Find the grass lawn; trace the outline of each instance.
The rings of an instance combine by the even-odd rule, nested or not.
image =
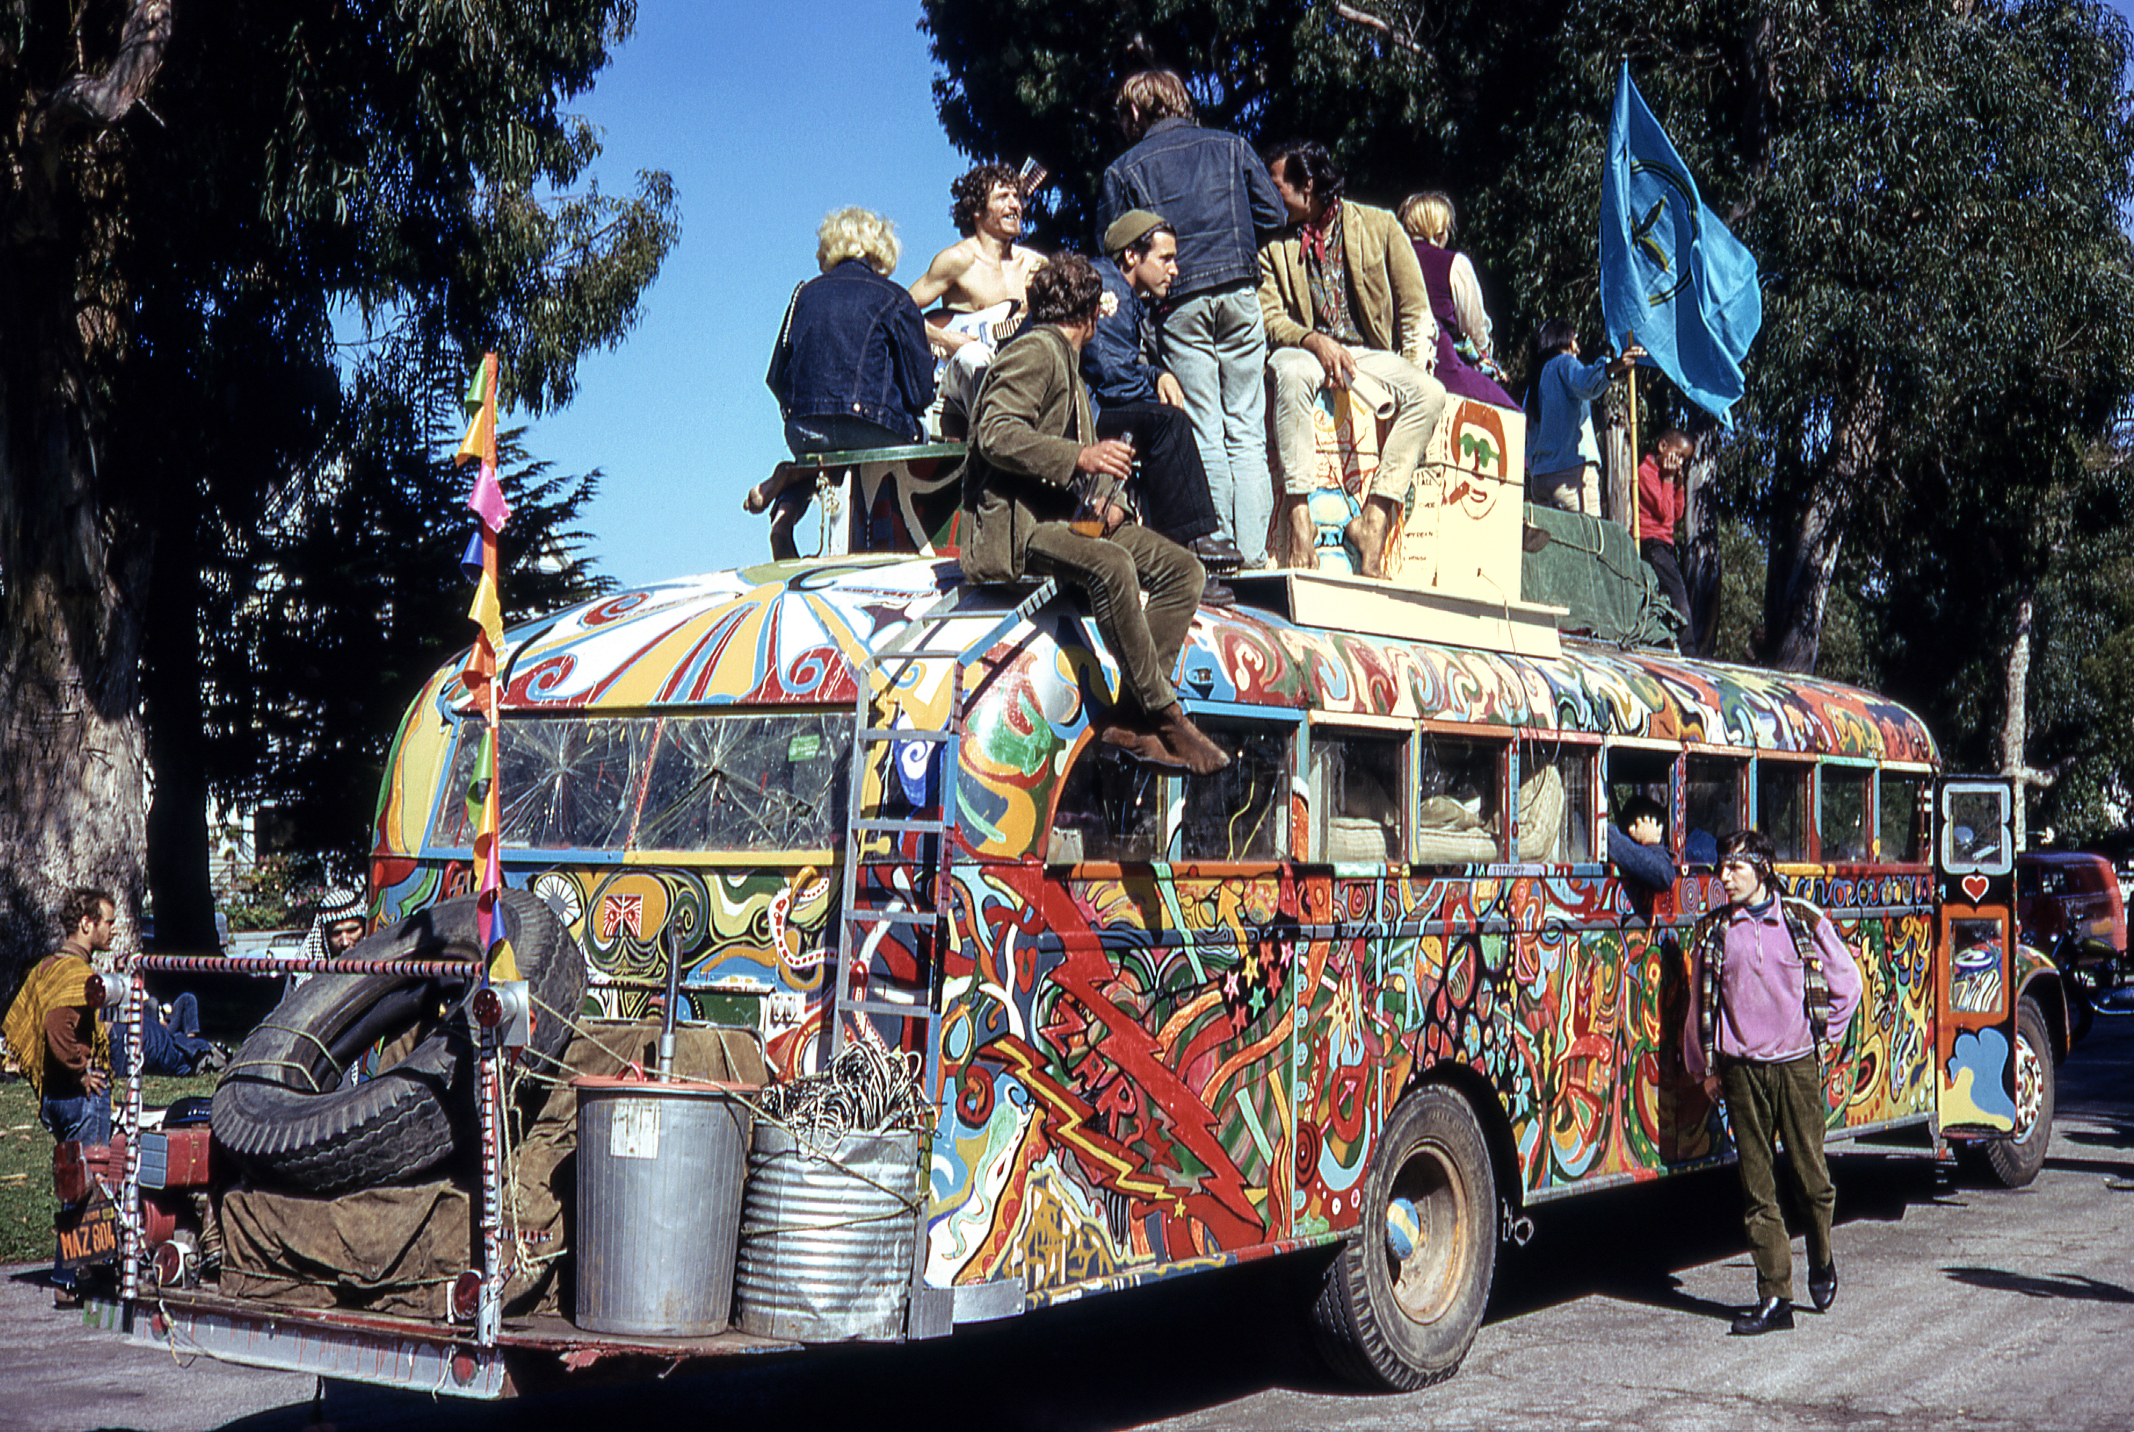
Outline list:
[[[36,1097],[27,1081],[17,1079],[0,1085],[0,1263],[48,1262],[53,1255],[53,1221],[57,1207],[52,1188],[52,1136],[38,1123]],[[144,1108],[158,1108],[189,1094],[213,1094],[217,1076],[211,1074],[192,1078],[145,1077]]]

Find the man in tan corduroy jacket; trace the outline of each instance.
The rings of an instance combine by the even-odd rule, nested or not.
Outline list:
[[[1316,567],[1314,524],[1307,510],[1314,445],[1311,413],[1322,388],[1347,389],[1362,375],[1363,387],[1381,390],[1392,420],[1362,512],[1349,523],[1343,537],[1357,552],[1360,575],[1382,578],[1382,550],[1403,516],[1414,476],[1446,404],[1446,389],[1427,369],[1435,363],[1436,328],[1423,275],[1410,242],[1393,213],[1343,199],[1344,175],[1326,149],[1315,142],[1292,142],[1270,153],[1269,169],[1292,220],[1292,228],[1260,249],[1260,300],[1268,331],[1270,404],[1275,426],[1275,472],[1283,494],[1275,540],[1286,544],[1288,566]]]

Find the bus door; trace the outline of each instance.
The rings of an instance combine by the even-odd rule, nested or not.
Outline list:
[[[1993,777],[1949,776],[1939,780],[1934,808],[1934,854],[1938,919],[1934,971],[1937,1006],[1935,1045],[1937,1112],[1942,1132],[1975,1138],[2011,1136],[2016,1126],[2014,1054],[2017,992],[2013,989],[2015,922],[2015,792],[2011,780]]]

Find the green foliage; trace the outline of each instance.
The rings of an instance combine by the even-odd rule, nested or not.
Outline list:
[[[217,572],[208,595],[224,621],[211,623],[205,642],[208,701],[203,749],[215,795],[228,806],[274,806],[292,849],[323,856],[337,879],[361,878],[387,752],[407,703],[435,668],[471,641],[471,584],[459,565],[475,522],[465,505],[473,470],[450,462],[460,434],[424,417],[459,412],[456,393],[434,388],[422,413],[380,383],[362,382],[355,390],[341,464],[283,502],[279,522],[256,531]],[[500,542],[499,593],[507,624],[597,595],[612,581],[591,571],[575,516],[594,493],[599,474],[567,478],[525,455],[519,429],[499,434],[500,481],[514,511]]]
[[[206,914],[203,808],[210,784],[233,794],[302,792],[298,823],[344,855],[360,854],[386,708],[405,698],[412,669],[465,636],[464,617],[448,610],[458,554],[445,513],[465,483],[435,462],[431,429],[485,349],[499,352],[505,401],[534,414],[570,400],[579,356],[623,337],[679,228],[668,176],[646,172],[627,196],[604,195],[587,177],[598,138],[567,106],[588,89],[635,18],[632,0],[377,6],[306,0],[270,5],[165,5],[156,0],[90,0],[74,6],[17,6],[0,57],[0,431],[0,593],[7,605],[0,678],[34,659],[47,669],[18,692],[80,692],[123,728],[144,695],[157,802],[145,839],[137,814],[97,799],[94,770],[57,766],[37,793],[0,781],[0,847],[44,855],[47,831],[85,832],[62,866],[134,870],[148,848],[159,916],[179,939],[198,940]],[[592,480],[554,480],[536,467],[519,476],[528,537],[559,558],[561,571],[520,580],[523,595],[586,588],[569,525]],[[0,931],[0,953],[27,953],[27,917]]]
[[[300,910],[317,904],[325,884],[317,858],[267,854],[258,858],[249,869],[235,875],[223,906],[233,932],[281,929],[296,924]]]
[[[1715,209],[1760,260],[1766,312],[1733,431],[1718,438],[1716,494],[1730,560],[1721,654],[1878,681],[1921,707],[1955,759],[1971,763],[1992,745],[2017,602],[2039,596],[2041,725],[2029,758],[2053,764],[2110,741],[2053,642],[2104,640],[2091,617],[2063,607],[2103,563],[2069,535],[2123,530],[2127,505],[2084,455],[2134,396],[2134,254],[2119,217],[2134,193],[2134,122],[2126,22],[2094,0],[1775,0],[1695,0],[1660,7],[1628,0],[1364,0],[1338,7],[1283,0],[1152,0],[1124,9],[1042,7],[1031,0],[926,0],[923,22],[945,71],[936,93],[950,139],[981,156],[1039,155],[1061,176],[1051,236],[1086,242],[1097,175],[1121,145],[1107,127],[1110,89],[1150,61],[1181,70],[1210,122],[1263,142],[1305,133],[1335,149],[1357,198],[1388,204],[1418,187],[1445,187],[1457,196],[1463,246],[1492,279],[1498,352],[1517,368],[1522,336],[1551,314],[1572,318],[1593,347],[1599,323],[1595,242],[1602,149],[1618,66],[1623,59]],[[1652,383],[1650,422],[1711,426]],[[1753,551],[1761,585],[1742,586]]]

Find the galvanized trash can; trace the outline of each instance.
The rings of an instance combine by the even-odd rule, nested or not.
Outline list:
[[[848,1134],[830,1150],[835,1162],[818,1156],[785,1130],[760,1122],[754,1132],[743,1211],[734,1303],[735,1322],[742,1332],[798,1342],[901,1339],[914,1264],[915,1208],[917,1185],[917,1133],[910,1131]]]
[[[730,1322],[735,1254],[751,1114],[736,1097],[741,1086],[695,1082],[652,1083],[585,1076],[575,1081],[578,1103],[575,1323],[588,1331],[623,1335],[704,1336],[725,1332]]]

